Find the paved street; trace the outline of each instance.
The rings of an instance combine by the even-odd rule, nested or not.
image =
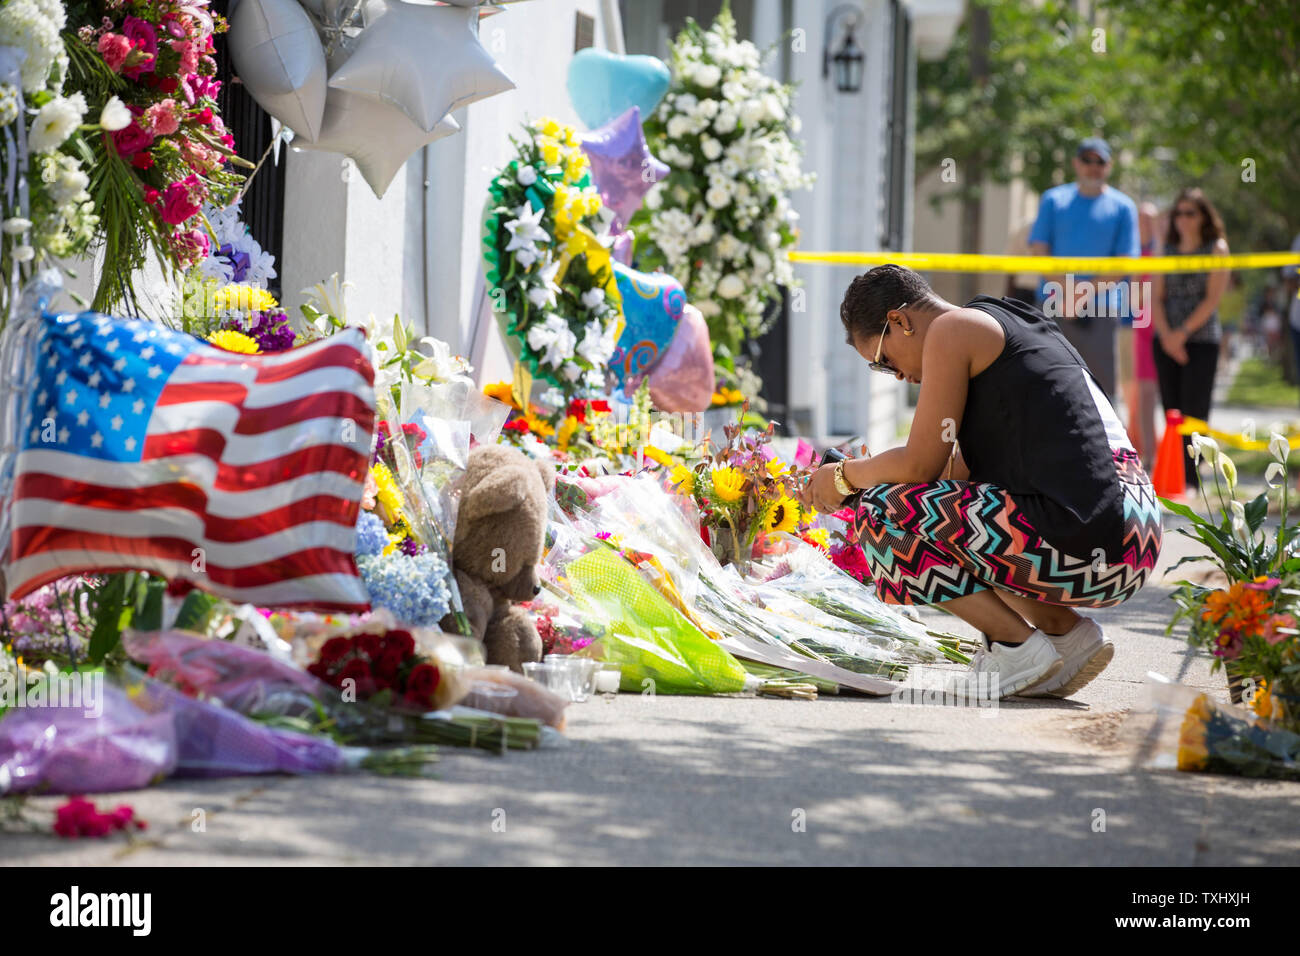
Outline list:
[[[1100,614],[1120,649],[1106,674],[1071,702],[1004,702],[995,714],[971,708],[912,706],[855,697],[801,701],[620,696],[571,706],[568,740],[563,747],[500,757],[447,750],[437,779],[411,780],[365,776],[178,781],[124,796],[151,824],[146,837],[135,844],[29,835],[5,836],[3,860],[12,864],[678,864],[911,864],[1226,865],[1294,862],[1300,852],[1300,785],[1146,769],[1144,749],[1151,721],[1140,714],[1145,672],[1153,669],[1226,699],[1224,679],[1163,629],[1171,610],[1166,588],[1150,585],[1127,605]],[[1187,551],[1182,537],[1167,531],[1162,568]],[[196,808],[204,811],[206,831],[192,829]],[[1105,812],[1105,832],[1093,832],[1097,809]],[[35,805],[52,808],[58,799],[42,798]]]

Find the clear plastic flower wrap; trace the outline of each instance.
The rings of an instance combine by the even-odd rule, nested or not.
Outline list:
[[[1216,773],[1271,779],[1300,781],[1300,735],[1260,718],[1245,708],[1212,700],[1202,691],[1169,680],[1155,673],[1147,673],[1147,704],[1156,715],[1156,725],[1146,735],[1155,744],[1150,748],[1148,764],[1154,768]]]
[[[454,457],[438,466],[440,486],[427,487],[423,477],[425,462],[418,448],[412,448],[413,439],[400,428],[393,428],[379,452],[379,461],[386,466],[400,490],[402,501],[401,517],[410,538],[418,548],[425,548],[439,559],[437,573],[445,590],[448,610],[461,633],[469,635],[470,629],[453,571],[451,550],[454,539],[454,519],[457,503],[456,485],[468,455],[468,443],[462,448],[456,446],[458,433],[449,427],[441,432],[441,450]],[[409,608],[411,603],[394,592],[394,610]],[[390,405],[381,398],[381,410],[388,421],[396,417]],[[434,624],[441,615],[433,619],[408,620],[404,623],[423,625]],[[388,583],[392,573],[376,577],[377,583]],[[423,604],[414,611],[425,610]]]
[[[254,649],[179,631],[155,632],[128,631],[123,642],[131,658],[148,664],[150,673],[188,693],[210,698],[237,712],[288,727],[326,733],[344,745],[376,747],[396,744],[470,746],[490,750],[536,746],[539,740],[538,719],[562,728],[562,718],[553,706],[532,707],[532,698],[488,708],[470,697],[477,693],[486,698],[480,644],[461,637],[423,629],[414,629],[417,652],[438,667],[439,677],[432,700],[437,709],[430,714],[385,706],[380,699],[345,699],[339,690],[295,665]],[[321,620],[305,622],[290,636],[295,660],[301,664],[317,661],[329,641],[385,632],[394,625],[391,619],[379,614],[366,623],[331,623]],[[502,719],[461,716],[447,718],[447,712],[462,703],[500,714]]]

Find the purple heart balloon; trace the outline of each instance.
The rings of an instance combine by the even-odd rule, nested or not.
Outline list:
[[[623,230],[642,203],[645,195],[651,187],[669,174],[669,167],[651,154],[645,141],[641,124],[639,107],[633,106],[605,125],[582,136],[582,146],[589,158],[592,179],[606,206],[615,212],[614,229]]]

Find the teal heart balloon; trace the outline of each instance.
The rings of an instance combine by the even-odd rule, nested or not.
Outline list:
[[[625,325],[610,361],[610,366],[620,386],[628,379],[648,370],[668,347],[676,332],[686,304],[684,289],[678,281],[666,273],[643,273],[615,261],[612,266],[620,294]]]
[[[598,48],[586,48],[575,54],[569,65],[567,87],[574,110],[589,129],[595,129],[617,117],[633,106],[639,107],[642,117],[648,117],[670,87],[671,76],[666,64],[658,58],[646,55],[620,55]]]

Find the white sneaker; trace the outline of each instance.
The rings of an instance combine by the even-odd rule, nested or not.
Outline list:
[[[1104,635],[1099,625],[1089,617],[1082,618],[1069,632],[1059,636],[1045,635],[1065,663],[1056,675],[1024,692],[1021,696],[1069,698],[1098,676],[1113,659],[1115,646]]]
[[[990,642],[985,636],[984,647],[975,653],[969,673],[955,679],[956,689],[964,689],[967,695],[974,693],[982,699],[1005,698],[1055,676],[1063,666],[1063,661],[1052,644],[1041,631],[1034,630],[1026,641],[1019,645],[1007,645]]]

